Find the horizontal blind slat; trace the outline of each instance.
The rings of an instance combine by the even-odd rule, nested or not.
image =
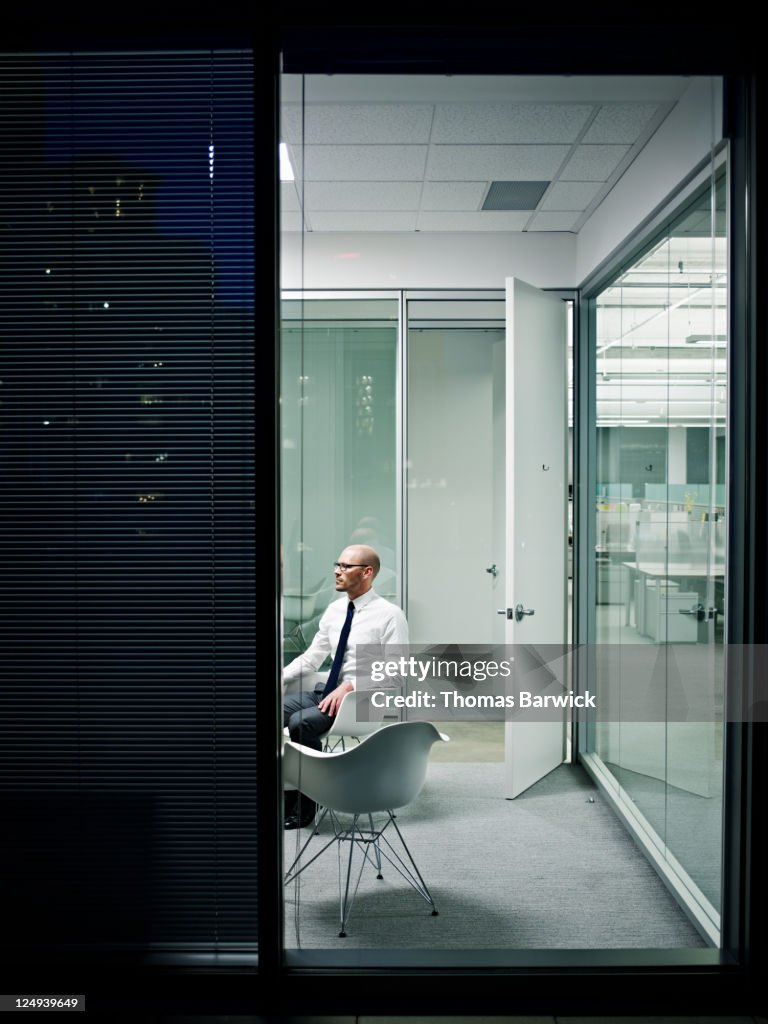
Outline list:
[[[247,52],[183,52],[0,55],[0,459],[4,553],[0,593],[3,681],[0,693],[0,809],[6,829],[0,857],[0,880],[27,896],[26,914],[7,928],[18,948],[38,941],[194,944],[201,948],[256,939],[256,913],[254,433],[252,54]],[[54,892],[60,918],[54,919],[45,902]]]

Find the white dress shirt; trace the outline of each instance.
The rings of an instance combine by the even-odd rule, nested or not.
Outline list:
[[[408,627],[404,612],[371,589],[353,601],[355,608],[348,640],[342,663],[339,680],[355,683],[355,648],[356,644],[399,645],[408,643]],[[303,675],[316,671],[328,656],[334,655],[347,614],[349,599],[345,596],[330,604],[320,619],[318,630],[310,646],[283,669],[283,681],[287,683],[298,679]]]

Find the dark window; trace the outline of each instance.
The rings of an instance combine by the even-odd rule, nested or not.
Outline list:
[[[253,482],[253,304],[252,59],[248,53],[230,52],[117,53],[4,57],[0,63],[4,144],[0,153],[2,505],[4,555],[1,588],[4,676],[0,730],[4,834],[0,878],[22,911],[5,928],[20,947],[45,934],[50,942],[216,944],[251,942],[255,935],[255,754]]]

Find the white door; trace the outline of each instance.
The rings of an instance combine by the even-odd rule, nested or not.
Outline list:
[[[506,281],[505,433],[504,568],[496,593],[514,616],[502,618],[505,644],[540,645],[551,653],[553,645],[565,645],[567,597],[567,306],[562,300],[511,277]],[[564,761],[565,715],[556,721],[509,721],[505,727],[505,797],[514,798]],[[559,677],[564,661],[548,665]],[[526,614],[515,617],[515,608]]]

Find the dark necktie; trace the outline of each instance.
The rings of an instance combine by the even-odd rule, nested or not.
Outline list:
[[[345,621],[342,628],[329,676],[323,691],[323,698],[330,693],[337,687],[342,663],[345,652],[350,631],[355,607],[353,603],[349,602]]]

